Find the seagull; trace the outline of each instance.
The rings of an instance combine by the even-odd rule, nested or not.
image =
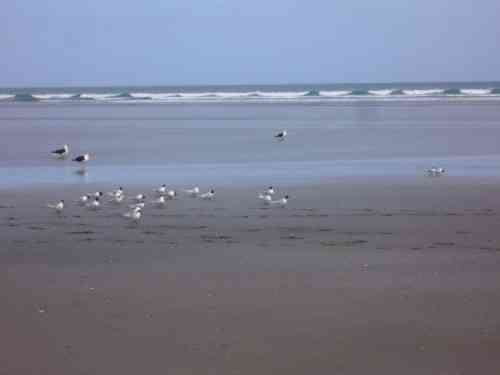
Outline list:
[[[258,195],[258,198],[264,202],[266,204],[270,204],[272,200],[272,199],[271,195],[266,194],[262,194],[262,193]]]
[[[90,210],[96,210],[100,209],[100,202],[98,197],[94,197],[96,198],[91,202],[86,205],[86,207]]]
[[[428,176],[435,177],[441,176],[441,175],[445,173],[445,169],[444,168],[432,167],[426,171],[428,175]]]
[[[176,194],[175,190],[167,190],[166,193],[166,198],[170,200],[175,198]]]
[[[131,211],[124,213],[123,216],[124,217],[136,223],[139,221],[142,215],[141,208],[137,207]]]
[[[133,200],[139,203],[140,202],[144,201],[146,199],[146,195],[141,193],[142,194],[139,194],[134,197],[133,196]]]
[[[159,208],[162,208],[166,206],[166,203],[165,196],[160,196],[160,197],[152,201],[151,202],[151,203]]]
[[[124,201],[125,197],[124,195],[116,195],[118,196],[113,196],[110,201],[111,203],[118,204],[122,203]]]
[[[195,187],[191,189],[187,189],[183,191],[192,197],[196,197],[198,196],[200,192],[199,187]]]
[[[212,200],[215,196],[215,191],[216,190],[212,189],[211,190],[205,193],[199,195],[199,198],[206,200]]]
[[[284,197],[278,200],[270,201],[270,204],[273,205],[278,205],[283,207],[287,204],[289,197],[290,196],[286,195]]]
[[[48,204],[47,207],[52,209],[56,210],[57,213],[62,213],[62,212],[64,208],[64,200],[60,200],[58,203],[54,204]]]
[[[79,198],[78,202],[80,205],[84,205],[90,200],[91,196],[89,195],[84,195]]]
[[[145,207],[145,203],[143,202],[139,202],[141,203],[137,203],[135,204],[129,205],[129,208],[133,209],[140,208],[141,208],[141,209]]]
[[[269,186],[265,193],[263,194],[271,196],[275,194],[275,190],[274,190],[273,186]]]
[[[165,184],[163,184],[158,188],[156,190],[157,194],[162,195],[166,194],[167,188]]]
[[[80,163],[85,163],[90,160],[90,155],[89,153],[85,153],[87,154],[80,155],[73,159],[73,161]]]
[[[96,192],[92,194],[93,197],[98,198],[102,197],[104,194],[103,192]]]
[[[287,135],[287,131],[285,130],[282,131],[278,133],[273,137],[277,138],[279,141],[283,141]]]
[[[65,144],[62,148],[58,149],[55,150],[51,152],[52,155],[60,159],[64,159],[69,153],[69,148],[67,144]]]
[[[106,193],[110,196],[115,198],[119,196],[123,196],[124,195],[124,191],[122,187],[120,186],[117,190],[110,192]]]

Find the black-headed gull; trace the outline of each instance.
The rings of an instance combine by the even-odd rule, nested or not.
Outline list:
[[[216,190],[212,189],[211,190],[205,193],[199,195],[199,198],[205,200],[212,200],[215,196],[215,191]]]
[[[64,200],[61,200],[55,204],[48,204],[47,207],[55,210],[56,212],[61,213],[64,209]]]
[[[187,189],[183,191],[188,194],[188,195],[192,197],[196,197],[198,196],[200,192],[199,187],[196,186],[191,189]]]
[[[287,135],[287,132],[288,131],[284,130],[280,132],[275,135],[274,137],[281,141],[283,141]]]
[[[69,153],[69,147],[66,143],[62,148],[51,151],[51,154],[56,157],[62,159],[66,157]]]
[[[92,195],[93,197],[98,198],[102,197],[104,194],[103,192],[97,191],[99,192],[94,192]]]

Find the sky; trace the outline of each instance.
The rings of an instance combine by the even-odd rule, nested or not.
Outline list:
[[[500,34],[500,0],[332,0],[133,0],[17,0],[2,2],[0,17],[0,87],[33,86],[179,85],[222,84],[325,83],[354,82],[483,81],[500,80],[500,49],[498,45]]]

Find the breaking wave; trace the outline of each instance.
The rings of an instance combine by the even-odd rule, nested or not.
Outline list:
[[[312,91],[308,91],[304,96],[309,97],[316,97],[321,95],[320,92],[321,91],[315,90],[310,90]]]
[[[196,91],[147,92],[147,90],[135,92],[115,92],[111,89],[107,92],[71,92],[45,93],[41,92],[33,93],[0,93],[0,101],[31,102],[92,101],[99,102],[120,103],[143,102],[147,101],[160,103],[177,102],[271,102],[302,101],[306,102],[323,101],[361,101],[386,100],[391,101],[414,100],[465,100],[469,98],[483,98],[491,100],[500,100],[500,87],[490,88],[403,88],[378,87],[371,89],[358,88],[352,89],[325,89],[293,90],[289,87],[283,86],[285,90],[265,91],[258,90],[252,91]]]
[[[391,96],[405,95],[405,94],[404,90],[400,89],[394,89],[396,90],[392,90],[390,93]]]
[[[153,98],[150,96],[146,96],[145,94],[144,96],[133,94],[128,92],[124,92],[122,93],[111,95],[107,98],[112,99],[116,99],[135,100],[150,100]]]
[[[459,89],[453,88],[449,88],[451,89],[447,89],[443,90],[443,94],[446,95],[461,95],[462,93],[463,92]]]
[[[369,91],[368,90],[356,89],[357,90],[352,90],[350,93],[350,95],[355,96],[364,96],[371,95]]]
[[[40,99],[30,94],[26,93],[22,93],[20,94],[16,94],[13,98],[12,100],[18,102],[38,102]]]

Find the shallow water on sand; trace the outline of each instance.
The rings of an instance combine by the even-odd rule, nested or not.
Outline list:
[[[0,188],[51,183],[152,183],[187,184],[198,183],[227,184],[319,182],[323,179],[347,176],[392,176],[422,174],[425,169],[433,165],[444,166],[453,175],[497,175],[500,156],[498,140],[500,119],[500,106],[490,102],[365,102],[356,103],[178,103],[117,105],[98,103],[0,103]],[[65,143],[69,144],[73,155],[90,151],[95,155],[85,173],[79,174],[74,162],[51,159],[49,151]],[[277,141],[272,135],[285,128],[290,134],[284,142]]]

